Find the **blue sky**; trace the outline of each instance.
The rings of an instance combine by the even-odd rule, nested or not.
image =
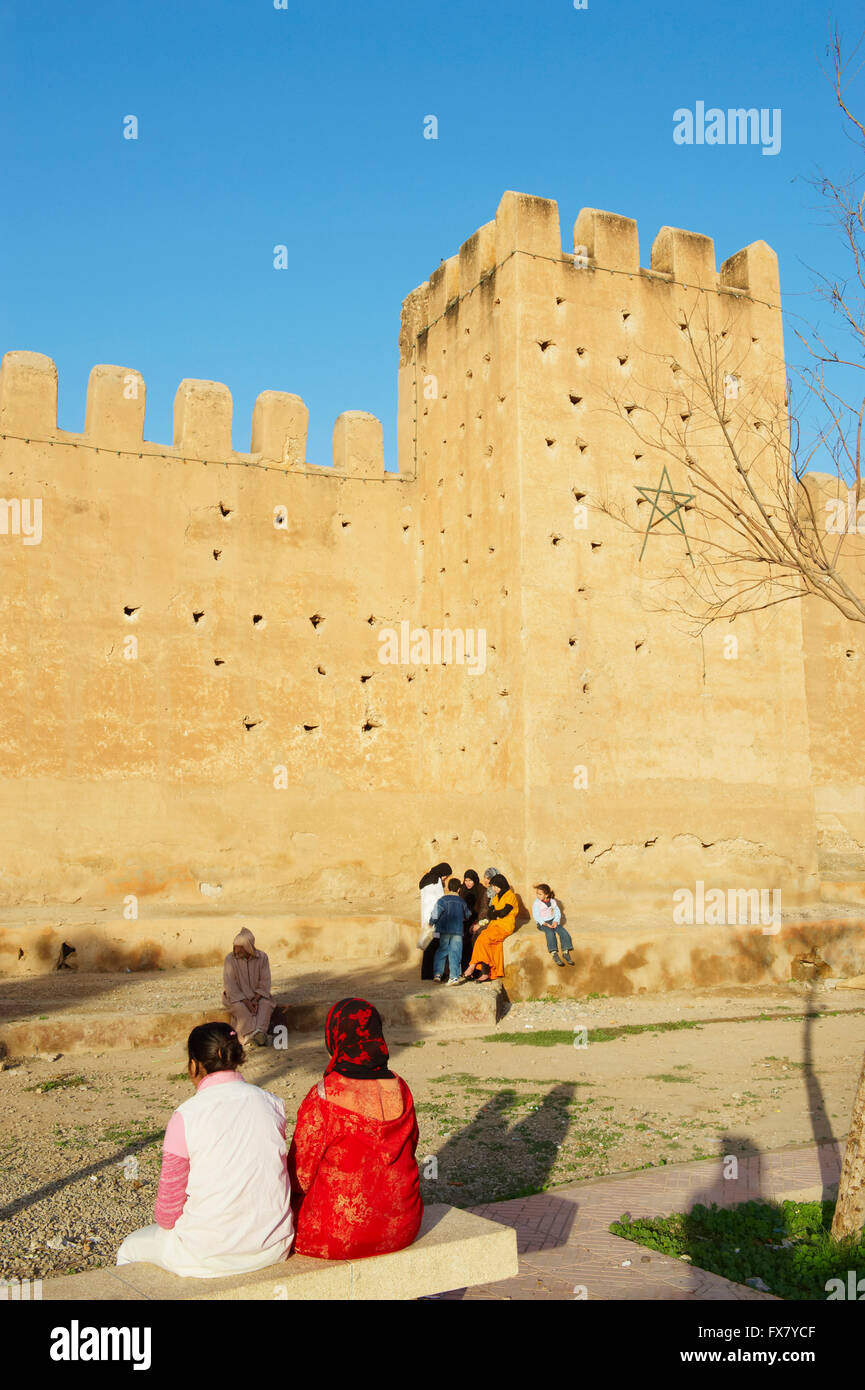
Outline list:
[[[146,437],[170,442],[174,393],[183,376],[223,380],[234,394],[234,447],[247,450],[253,401],[264,388],[297,392],[310,406],[309,461],[329,464],[333,421],[343,409],[368,409],[383,419],[388,466],[395,466],[397,336],[401,300],[485,221],[508,188],[557,199],[566,245],[579,208],[596,205],[638,219],[643,265],[659,226],[675,225],[714,236],[718,262],[757,237],[776,247],[788,312],[811,315],[809,266],[842,271],[843,257],[809,178],[819,171],[849,175],[855,160],[824,76],[829,11],[804,0],[735,0],[709,7],[631,0],[592,0],[578,12],[572,0],[370,1],[290,0],[278,11],[271,0],[87,0],[0,0],[0,277],[0,351],[21,347],[52,355],[60,371],[60,427],[82,429],[88,371],[97,361],[138,368],[148,384]],[[782,148],[776,157],[749,146],[685,147],[673,144],[673,111],[702,100],[709,106],[782,109]],[[852,42],[865,26],[859,6],[844,0],[831,13]],[[139,117],[139,140],[123,139],[123,117]],[[288,246],[289,269],[273,269],[274,245]],[[424,116],[438,116],[439,139],[423,139]]]

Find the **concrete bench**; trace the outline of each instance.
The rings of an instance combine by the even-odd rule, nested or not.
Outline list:
[[[292,1254],[287,1261],[250,1274],[214,1279],[184,1279],[145,1262],[43,1280],[42,1300],[103,1301],[389,1300],[407,1300],[514,1277],[518,1271],[516,1230],[443,1203],[426,1206],[419,1238],[402,1252],[353,1261],[328,1261]]]

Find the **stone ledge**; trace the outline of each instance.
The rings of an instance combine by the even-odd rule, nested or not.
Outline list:
[[[515,1277],[518,1272],[516,1231],[512,1228],[443,1203],[426,1206],[420,1234],[412,1246],[397,1253],[353,1261],[326,1261],[293,1254],[285,1262],[251,1274],[217,1279],[188,1279],[173,1275],[151,1264],[132,1264],[44,1280],[42,1294],[44,1301],[234,1301],[267,1300],[281,1301],[408,1300]]]

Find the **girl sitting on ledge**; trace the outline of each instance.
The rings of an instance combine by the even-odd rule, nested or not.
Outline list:
[[[346,998],[332,1006],[325,1025],[325,1041],[331,1059],[320,1082],[310,1090],[299,1109],[288,1164],[297,1216],[296,1252],[321,1258],[344,1260],[396,1252],[411,1244],[418,1235],[423,1211],[415,1152],[419,1134],[412,1096],[407,1084],[388,1068],[388,1052],[378,1011],[364,999]]]
[[[286,1125],[284,1101],[260,1088],[246,1083],[237,1070],[246,1059],[235,1032],[225,1023],[215,1022],[194,1027],[188,1039],[188,1074],[197,1091],[173,1113],[166,1130],[154,1223],[126,1237],[117,1254],[117,1265],[148,1261],[180,1276],[205,1278],[252,1272],[280,1262],[288,1255],[293,1236],[293,1220],[286,1160]]]

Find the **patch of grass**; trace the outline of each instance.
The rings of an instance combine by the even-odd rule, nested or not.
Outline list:
[[[623,1025],[612,1027],[604,1027],[586,1030],[588,1042],[599,1042],[615,1040],[621,1037],[650,1033],[656,1034],[687,1029],[700,1029],[703,1025],[690,1019],[664,1023],[639,1025]],[[489,1043],[500,1042],[538,1046],[573,1045],[574,1037],[574,1030],[539,1030],[531,1032],[509,1033],[503,1032],[482,1037],[481,1041]]]
[[[119,1124],[110,1125],[100,1136],[101,1141],[122,1146],[134,1143],[140,1143],[148,1146],[163,1139],[164,1129],[155,1130],[145,1121],[132,1121],[125,1124]]]
[[[61,1076],[50,1079],[35,1086],[24,1088],[28,1091],[33,1092],[40,1090],[46,1092],[86,1084],[86,1078],[82,1075],[65,1074]]]
[[[656,1074],[645,1078],[663,1082],[689,1084],[692,1078],[679,1076],[671,1074]]]
[[[183,1071],[175,1074],[171,1074],[166,1078],[170,1082],[188,1081],[189,1077],[187,1071]]]
[[[728,1209],[698,1205],[688,1214],[634,1221],[625,1217],[609,1226],[612,1233],[677,1258],[688,1255],[693,1265],[743,1284],[750,1278],[760,1278],[775,1295],[788,1300],[827,1300],[827,1281],[840,1278],[846,1292],[848,1272],[854,1270],[858,1280],[865,1272],[865,1238],[861,1235],[837,1244],[830,1239],[834,1202],[785,1203],[778,1204],[753,1201]]]

